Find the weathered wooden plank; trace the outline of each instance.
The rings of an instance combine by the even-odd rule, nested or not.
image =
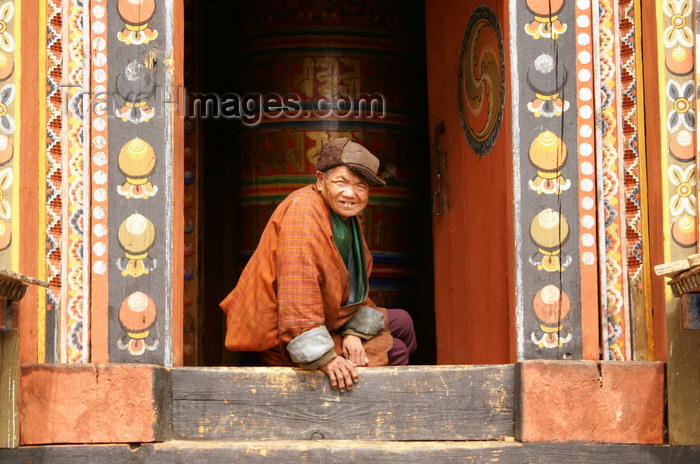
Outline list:
[[[46,446],[24,446],[14,449],[0,450],[0,461],[4,464],[41,464],[45,463],[58,464],[74,464],[79,463],[102,464],[141,462],[132,460],[134,457],[129,445],[50,445]]]
[[[514,464],[534,463],[541,464],[620,464],[624,463],[647,464],[688,463],[700,460],[700,447],[670,447],[639,445],[542,444],[524,444],[515,442],[400,442],[332,441],[314,441],[308,442],[278,441],[272,442],[223,443],[219,442],[190,444],[174,442],[146,446],[138,451],[149,464],[163,464],[199,462],[219,462],[274,463],[380,462],[384,464],[429,463]]]
[[[278,463],[375,462],[394,464],[435,462],[446,463],[495,464],[522,464],[527,463],[550,464],[620,464],[625,463],[646,464],[691,463],[700,461],[700,446],[615,445],[581,444],[524,444],[516,442],[402,442],[350,441],[306,441],[214,442],[182,442],[176,441],[132,447],[120,445],[46,446],[0,450],[0,462],[11,464],[36,464],[49,462],[53,464],[72,464],[77,462],[102,463],[166,464],[238,462],[271,464]]]
[[[177,439],[354,439],[377,440],[477,440],[500,439],[514,434],[513,396],[514,388],[514,365],[498,366],[387,367],[359,369],[360,379],[352,391],[342,394],[331,389],[325,375],[319,372],[307,372],[290,368],[255,368],[193,369],[181,368],[173,370],[173,437]]]
[[[689,270],[691,266],[688,259],[683,259],[675,261],[669,263],[665,263],[654,266],[654,271],[657,276],[664,277],[672,277],[682,272]]]
[[[21,274],[13,271],[9,269],[0,268],[0,278],[7,280],[12,280],[20,283],[24,285],[31,284],[44,287],[48,287],[49,283],[45,281]]]
[[[14,448],[19,446],[19,407],[18,403],[19,383],[19,330],[0,330],[0,448]]]

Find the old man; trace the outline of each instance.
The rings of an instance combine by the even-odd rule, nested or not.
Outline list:
[[[234,351],[259,351],[261,359],[268,365],[297,366],[306,369],[321,369],[328,377],[332,387],[341,391],[350,390],[358,378],[356,366],[408,364],[408,355],[417,347],[411,317],[404,311],[378,308],[368,296],[372,258],[361,232],[358,216],[368,203],[370,188],[385,186],[384,181],[378,177],[379,160],[363,146],[344,137],[324,143],[317,162],[316,183],[293,192],[276,209],[265,228],[257,248],[244,270],[235,289],[220,303],[227,316],[226,347]]]

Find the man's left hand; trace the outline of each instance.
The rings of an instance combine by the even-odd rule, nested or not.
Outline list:
[[[357,366],[367,366],[369,361],[363,346],[361,338],[355,335],[346,335],[343,339],[342,346],[343,352],[343,356]]]

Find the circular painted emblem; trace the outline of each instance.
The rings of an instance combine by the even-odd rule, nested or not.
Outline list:
[[[459,62],[458,82],[459,106],[462,127],[470,146],[478,156],[484,156],[492,149],[499,131],[502,121],[505,97],[504,48],[500,26],[494,10],[486,5],[480,5],[475,10],[469,20],[464,33]]]

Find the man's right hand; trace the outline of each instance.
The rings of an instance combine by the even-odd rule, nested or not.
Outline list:
[[[342,342],[343,356],[356,366],[367,366],[369,362],[367,355],[363,346],[361,338],[355,335],[345,335]]]
[[[352,390],[353,383],[358,381],[358,375],[354,364],[343,357],[337,356],[326,364],[320,368],[329,378],[332,388],[337,389],[342,393],[346,390]]]

